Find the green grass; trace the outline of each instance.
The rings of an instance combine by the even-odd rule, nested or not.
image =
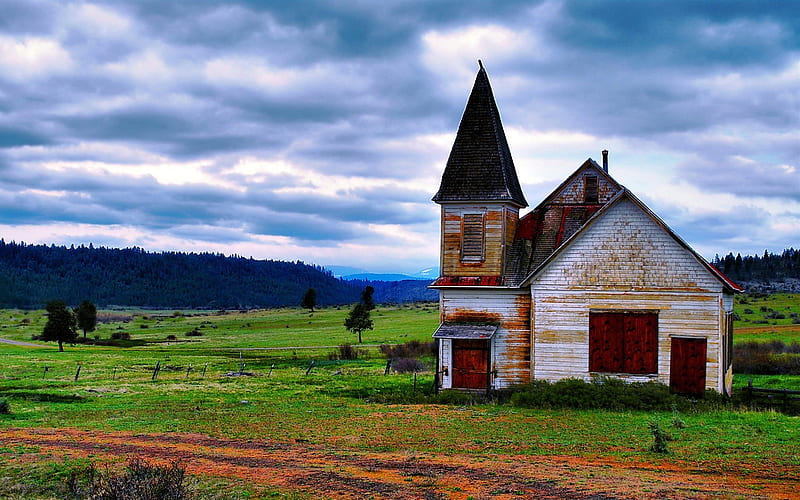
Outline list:
[[[622,460],[677,460],[732,471],[765,465],[778,470],[796,471],[800,464],[800,427],[797,418],[770,411],[729,410],[689,411],[681,415],[687,427],[667,430],[673,436],[668,457],[655,457],[647,450],[653,441],[647,424],[656,416],[666,427],[674,416],[669,412],[542,410],[489,404],[405,405],[376,403],[414,391],[413,375],[384,374],[385,361],[374,347],[366,347],[361,360],[328,361],[333,346],[357,340],[342,327],[348,308],[327,308],[310,314],[300,309],[202,314],[149,311],[105,311],[107,320],[93,334],[105,339],[118,330],[147,343],[128,347],[67,345],[61,354],[53,344],[34,342],[41,347],[0,346],[0,398],[9,401],[12,413],[0,416],[0,428],[72,428],[143,433],[200,433],[215,437],[308,443],[354,450],[461,453],[490,457],[500,454],[562,454],[617,457]],[[398,343],[412,340],[429,341],[440,319],[436,304],[380,307],[373,312],[376,330],[365,332],[365,344]],[[45,325],[41,311],[0,311],[0,337],[27,341]],[[752,377],[755,386],[798,388],[800,377],[735,376],[737,392]],[[13,468],[16,449],[0,448],[0,473],[18,479],[28,473]],[[430,370],[417,376],[417,392],[431,391],[433,376]],[[58,457],[41,457],[43,475],[62,460]],[[240,369],[240,357],[253,376],[225,376]],[[184,336],[195,327],[204,333],[200,338]],[[788,297],[770,303],[793,307]],[[162,368],[156,380],[151,379],[157,362]],[[168,335],[175,335],[177,342],[165,342]],[[305,375],[312,358],[316,365]]]
[[[800,294],[774,294],[765,296],[761,294],[744,294],[735,298],[734,311],[740,319],[735,321],[735,341],[762,340],[766,332],[769,336],[768,340],[780,340],[787,343],[795,341],[800,342]]]

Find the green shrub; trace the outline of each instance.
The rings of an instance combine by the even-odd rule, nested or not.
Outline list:
[[[2,399],[4,400],[0,400],[0,414],[10,414],[11,412],[10,405],[7,400]]]
[[[192,337],[203,336],[203,333],[199,328],[195,327],[195,328],[189,331],[184,334],[188,337]]]
[[[656,417],[648,422],[648,426],[653,436],[653,443],[650,448],[651,452],[665,454],[669,453],[668,446],[668,441],[672,438],[660,427],[660,422]]]
[[[130,334],[128,332],[122,331],[117,331],[112,333],[111,338],[113,340],[130,340],[131,338]]]
[[[641,382],[627,383],[617,378],[600,378],[590,382],[574,378],[560,380],[552,383],[544,380],[537,380],[513,390],[509,402],[515,406],[539,408],[603,409],[620,410],[669,410],[673,408],[684,407],[691,405],[690,400],[671,393],[668,386],[653,382]]]

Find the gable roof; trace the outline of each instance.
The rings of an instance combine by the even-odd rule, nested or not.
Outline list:
[[[504,283],[508,286],[519,286],[525,278],[577,231],[615,195],[624,188],[618,183],[593,160],[589,158],[557,187],[534,209],[519,220],[513,242],[507,250]],[[597,184],[601,187],[597,200],[588,203],[583,195],[583,178],[592,176],[602,181]],[[576,186],[582,187],[576,191]]]
[[[621,191],[586,220],[584,224],[535,267],[525,279],[521,282],[520,286],[530,285],[533,279],[538,275],[559,255],[569,247],[571,243],[583,233],[614,206],[624,199],[629,200],[647,215],[659,226],[677,243],[687,251],[713,276],[722,283],[724,289],[733,293],[739,293],[745,291],[742,287],[736,284],[708,262],[693,249],[660,218],[630,191],[623,187]]]
[[[480,67],[467,103],[444,171],[439,189],[432,200],[438,203],[472,201],[504,201],[514,203],[521,208],[528,206],[519,183],[496,103],[492,91],[487,74],[479,60]]]

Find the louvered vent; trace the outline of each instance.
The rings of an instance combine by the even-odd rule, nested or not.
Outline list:
[[[461,257],[462,261],[467,261],[478,262],[484,260],[484,218],[483,214],[463,214],[462,248]]]
[[[585,186],[584,197],[585,203],[592,204],[598,203],[598,178],[595,176],[587,176],[584,178],[585,182]]]

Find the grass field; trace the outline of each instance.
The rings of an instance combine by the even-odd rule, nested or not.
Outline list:
[[[0,498],[58,498],[57,486],[70,467],[90,461],[117,463],[134,455],[161,460],[184,458],[203,498],[336,497],[343,491],[355,498],[520,498],[547,493],[555,497],[600,493],[647,498],[708,496],[778,496],[793,493],[800,481],[800,419],[772,411],[717,409],[683,413],[539,410],[496,404],[384,404],[380,395],[431,391],[433,373],[384,375],[385,362],[376,345],[429,340],[439,321],[436,304],[378,308],[373,313],[376,330],[365,332],[361,359],[350,361],[329,360],[338,345],[356,340],[342,326],[347,309],[328,308],[312,313],[297,309],[241,312],[149,311],[101,311],[103,322],[90,336],[108,339],[113,333],[128,333],[124,346],[67,345],[61,354],[53,344],[33,342],[37,347],[0,344],[0,400],[7,400],[12,411],[0,418]],[[42,312],[0,311],[0,337],[25,342],[43,329]],[[671,435],[669,456],[649,452],[653,439],[648,424],[656,419]],[[780,339],[797,338],[800,326],[777,318]],[[798,310],[794,296],[764,302],[774,310]],[[797,385],[796,376],[781,379],[757,378],[757,386]],[[749,337],[772,341],[772,332],[748,333]],[[759,309],[762,302],[736,305]],[[737,388],[748,381],[736,376]],[[202,336],[185,336],[196,328]],[[236,376],[241,369],[253,376]]]

